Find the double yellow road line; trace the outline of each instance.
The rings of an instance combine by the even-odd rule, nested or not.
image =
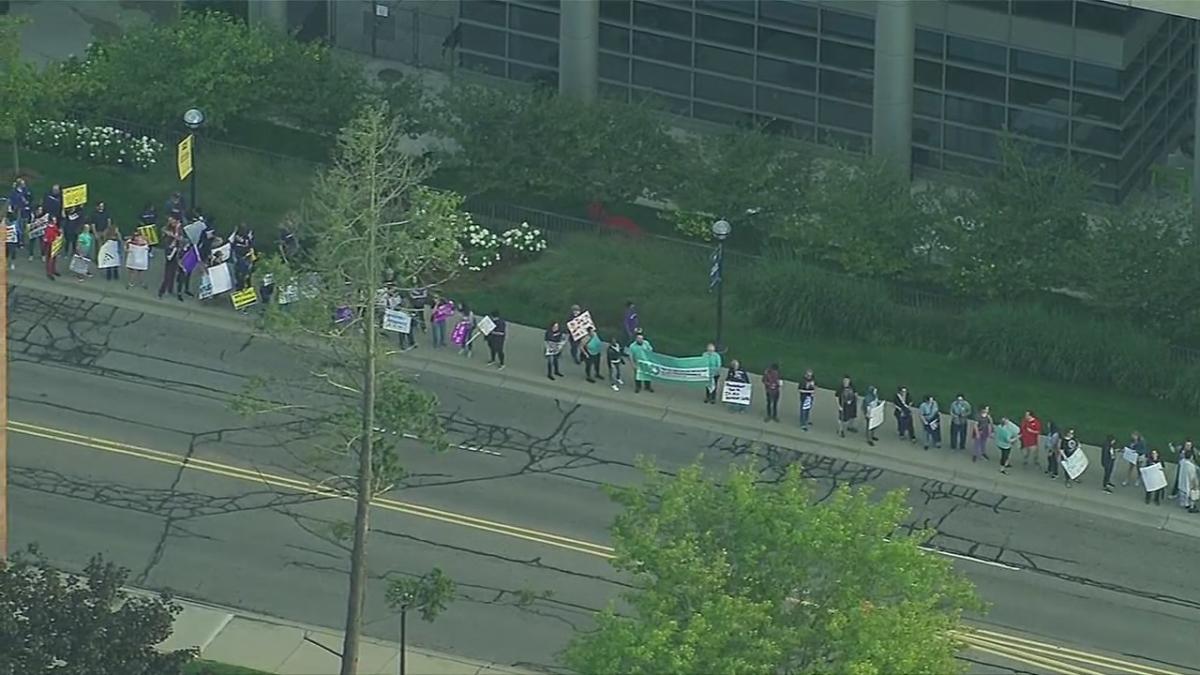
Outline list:
[[[955,635],[973,650],[1057,675],[1183,675],[1175,671],[1067,648],[1022,637],[976,628],[961,631]],[[283,490],[325,498],[353,501],[350,494],[322,484],[194,457],[188,457],[144,447],[11,420],[8,429],[14,433],[135,458],[223,477],[271,486]],[[372,504],[383,510],[451,524],[606,559],[615,557],[612,547],[555,534],[387,498],[376,498]]]

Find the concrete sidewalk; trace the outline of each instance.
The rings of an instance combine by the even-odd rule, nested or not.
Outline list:
[[[339,672],[343,633],[194,601],[176,599],[182,610],[176,617],[172,635],[157,647],[163,650],[197,648],[202,659],[278,674],[335,675]],[[408,646],[406,653],[406,672],[410,675],[515,675],[527,672]],[[384,675],[398,673],[399,643],[364,638],[360,648],[359,674],[368,675]]]
[[[1200,515],[1188,514],[1171,499],[1160,506],[1143,504],[1144,491],[1138,487],[1117,488],[1115,495],[1101,491],[1102,471],[1097,447],[1084,446],[1090,465],[1079,483],[1068,489],[1063,480],[1048,481],[1041,462],[1022,467],[1018,451],[1010,475],[999,473],[997,449],[990,448],[991,461],[971,462],[968,451],[927,450],[896,438],[890,410],[876,446],[868,446],[861,432],[840,439],[836,434],[835,398],[832,390],[820,389],[814,403],[812,431],[804,432],[798,425],[799,402],[796,382],[784,382],[780,406],[783,422],[766,424],[758,375],[752,376],[757,391],[750,411],[737,415],[720,406],[704,405],[700,388],[659,383],[655,393],[634,394],[630,385],[615,393],[604,382],[586,383],[582,372],[564,355],[566,378],[546,380],[542,330],[510,323],[507,342],[508,367],[502,371],[486,366],[486,346],[479,344],[474,359],[467,359],[452,349],[433,350],[424,335],[417,334],[418,349],[396,355],[397,364],[422,376],[447,376],[521,393],[551,397],[762,442],[1072,510],[1095,517],[1112,518],[1200,538]],[[124,282],[106,282],[96,277],[77,284],[65,276],[50,282],[38,261],[18,260],[9,284],[208,325],[246,334],[256,330],[255,312],[245,315],[234,312],[226,295],[201,303],[189,298],[181,303],[169,295],[158,300],[153,293],[161,276],[161,255],[155,257],[146,276],[149,289],[127,289]],[[1125,468],[1119,457],[1114,479],[1119,485]],[[817,373],[818,381],[828,381],[830,374]],[[1174,478],[1174,468],[1169,466],[1168,478]],[[855,364],[846,364],[846,370],[852,372]]]

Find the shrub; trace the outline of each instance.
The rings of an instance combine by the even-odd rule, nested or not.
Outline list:
[[[32,123],[26,131],[26,141],[30,148],[48,151],[102,165],[113,165],[130,167],[146,171],[155,165],[164,148],[163,144],[157,140],[146,136],[136,136],[125,131],[108,126],[90,126],[68,121],[39,120]]]
[[[505,248],[511,250],[513,259],[529,261],[535,258],[546,249],[547,245],[546,237],[539,229],[533,228],[526,222],[522,222],[519,226],[504,231],[500,236],[501,242]]]
[[[460,241],[462,251],[460,258],[460,265],[469,271],[479,272],[491,267],[500,261],[501,257],[500,249],[502,244],[500,237],[486,227],[474,222],[468,222],[461,232]]]

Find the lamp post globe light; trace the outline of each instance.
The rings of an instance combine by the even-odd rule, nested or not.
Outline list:
[[[204,124],[206,120],[204,112],[198,108],[190,108],[183,115],[182,119],[185,125],[192,133],[191,157],[192,165],[190,176],[190,205],[193,210],[197,208],[196,168],[195,163],[195,158],[198,132]]]
[[[723,324],[724,250],[723,252],[724,243],[731,233],[733,227],[726,219],[721,219],[714,222],[711,227],[711,232],[717,240],[717,246],[713,253],[710,269],[710,290],[715,286],[717,293],[717,318],[716,335],[714,343],[718,350],[723,353],[724,349],[722,342]]]

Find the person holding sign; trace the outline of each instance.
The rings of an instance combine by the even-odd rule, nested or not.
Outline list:
[[[564,377],[559,368],[559,362],[565,339],[563,332],[558,322],[553,322],[544,333],[544,342],[547,378],[552,381],[557,377]]]
[[[1127,474],[1126,479],[1122,481],[1122,486],[1126,486],[1132,480],[1135,486],[1140,484],[1140,474],[1138,470],[1142,465],[1147,452],[1146,442],[1139,432],[1135,430],[1131,433],[1131,438],[1123,453],[1123,458],[1128,465]]]
[[[579,351],[581,339],[577,339],[573,334],[569,332],[568,336],[570,347],[571,358],[576,365],[581,363]],[[575,304],[571,307],[567,322],[568,327],[572,326],[572,322],[580,316],[583,312],[579,304]]]
[[[884,418],[884,403],[878,393],[877,387],[869,385],[863,399],[862,407],[867,426],[866,437],[868,445],[873,446],[878,439],[876,430],[882,426]]]
[[[503,370],[505,366],[505,359],[504,348],[506,336],[506,322],[497,311],[490,314],[492,326],[491,331],[487,333],[486,338],[490,353],[488,365],[498,362],[498,370]],[[420,301],[420,308],[413,308],[423,312],[424,302]],[[410,303],[413,302],[410,296]]]
[[[6,255],[10,270],[15,269],[15,258],[20,249],[20,243],[21,227],[16,215],[10,210],[0,218],[0,224],[3,224],[6,238]]]
[[[1190,513],[1197,513],[1197,503],[1200,499],[1200,473],[1195,462],[1195,453],[1194,448],[1183,448],[1180,454],[1176,486],[1180,506],[1186,509]]]
[[[100,237],[101,243],[101,251],[110,242],[116,242],[114,245],[120,248],[123,238],[116,224],[110,220],[106,229],[103,230]],[[111,281],[119,279],[119,260],[117,264],[105,268],[105,281]]]
[[[1058,445],[1057,452],[1051,451],[1051,458],[1048,466],[1048,470],[1052,479],[1057,479],[1059,466],[1065,462],[1079,450],[1079,444],[1075,437],[1075,430],[1069,427],[1061,437]],[[1074,481],[1064,467],[1064,475],[1067,487],[1071,487]]]
[[[778,422],[778,405],[781,392],[782,378],[778,363],[772,363],[764,372],[762,376],[762,383],[765,391],[766,405],[767,410],[765,420],[767,423],[773,421]]]
[[[33,216],[32,220],[27,226],[25,232],[25,243],[27,248],[28,260],[32,261],[36,250],[40,252],[43,250],[43,244],[44,230],[48,225],[51,218],[42,206],[38,206]],[[42,259],[44,262],[45,258],[43,253]]]
[[[1162,497],[1167,485],[1162,461],[1158,450],[1153,448],[1145,458],[1144,462],[1145,466],[1140,471],[1142,481],[1145,487],[1145,503],[1149,504],[1153,495],[1155,505],[1161,505]]]
[[[746,385],[750,384],[750,378],[748,373],[741,365],[739,359],[732,359],[726,375],[726,382],[730,383]],[[729,410],[736,413],[741,413],[746,411],[749,407],[748,397],[745,402],[728,400],[727,405]]]
[[[858,413],[858,397],[849,376],[845,375],[839,388],[835,393],[837,404],[838,435],[843,438],[847,430],[852,432],[856,431],[854,424]]]
[[[798,389],[800,402],[799,419],[800,425],[803,431],[808,431],[811,425],[811,413],[815,399],[816,387],[814,374],[812,369],[807,369],[802,379],[798,384]]]
[[[43,233],[43,253],[46,266],[46,276],[52,280],[61,275],[57,270],[57,258],[63,246],[63,242],[57,221],[51,220]]]
[[[149,265],[149,244],[140,230],[134,230],[126,245],[126,265],[129,270],[129,279],[126,288],[133,288],[136,284],[146,288],[144,274]]]
[[[649,355],[653,353],[653,346],[645,337],[641,329],[637,328],[634,333],[634,338],[628,349],[635,371],[635,394],[641,392],[643,388],[650,393],[654,393],[648,364]]]
[[[940,449],[941,438],[940,423],[940,408],[933,394],[927,394],[918,409],[923,424],[924,444],[924,450],[928,451],[931,445]]]

